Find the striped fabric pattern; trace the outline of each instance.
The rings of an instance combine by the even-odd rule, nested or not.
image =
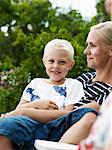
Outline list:
[[[78,77],[77,80],[81,82],[83,86],[84,92],[85,93],[84,97],[82,97],[80,101],[75,104],[75,108],[82,106],[84,104],[90,103],[91,102],[95,100],[98,104],[102,105],[102,104],[105,100],[108,95],[111,91],[112,89],[112,85],[102,82],[98,81],[92,82],[94,81],[92,81],[95,76],[96,76],[95,72],[90,72],[92,73],[85,73]]]

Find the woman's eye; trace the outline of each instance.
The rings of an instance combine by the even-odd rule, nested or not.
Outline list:
[[[96,45],[92,44],[91,45],[92,47],[96,47]]]
[[[87,43],[87,46],[85,47],[95,47],[97,46],[93,43]]]
[[[91,48],[92,47],[96,47],[97,46],[93,43],[90,43]]]

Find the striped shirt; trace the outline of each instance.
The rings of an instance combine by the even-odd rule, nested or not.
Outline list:
[[[84,92],[84,97],[81,98],[80,101],[75,104],[75,108],[82,106],[83,104],[87,104],[95,100],[99,105],[103,105],[102,104],[105,100],[109,93],[110,93],[112,89],[112,85],[102,82],[98,81],[93,82],[92,79],[93,81],[93,77],[94,79],[96,75],[95,72],[90,72],[92,73],[85,73],[78,77],[77,80],[81,82],[83,86]]]

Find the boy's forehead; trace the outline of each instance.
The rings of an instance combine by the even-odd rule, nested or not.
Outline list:
[[[49,48],[47,51],[48,55],[50,53],[57,53],[62,54],[60,53],[65,53],[69,54],[67,50],[66,50],[62,47],[51,47],[53,48]]]
[[[52,50],[50,51],[45,55],[48,59],[52,57],[53,58],[67,58],[67,60],[70,56],[70,55],[66,50],[62,49],[59,49],[55,50],[54,51]]]

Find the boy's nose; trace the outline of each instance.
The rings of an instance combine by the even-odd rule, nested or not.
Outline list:
[[[53,66],[55,68],[57,68],[59,66],[58,63],[54,63]]]

